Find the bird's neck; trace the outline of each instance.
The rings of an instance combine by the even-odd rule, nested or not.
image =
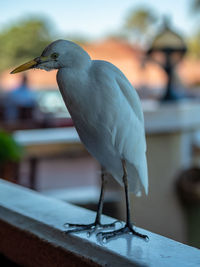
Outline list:
[[[62,95],[63,95],[63,98],[67,97],[69,99],[78,98],[81,94],[85,94],[84,90],[87,90],[87,86],[85,86],[88,81],[88,74],[90,65],[88,63],[87,65],[81,66],[77,68],[72,67],[70,68],[62,68],[58,70],[57,77],[57,82]]]
[[[88,78],[88,73],[87,69],[80,68],[75,70],[72,67],[71,69],[67,68],[63,68],[58,70],[57,76],[57,80],[59,88],[60,91],[66,106],[74,122],[76,121],[76,118],[79,118],[83,112],[84,108],[83,106],[82,108],[83,103],[87,103],[88,100],[87,97],[89,93]]]
[[[91,64],[91,59],[88,53],[80,47],[78,49],[67,55],[67,65],[64,66],[67,67],[67,68],[73,70],[73,72],[78,72],[83,71],[88,68]]]

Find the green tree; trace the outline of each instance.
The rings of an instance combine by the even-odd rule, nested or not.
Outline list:
[[[188,43],[188,52],[189,56],[193,57],[194,58],[200,58],[200,30],[198,30],[197,33],[196,33],[191,37],[189,39],[187,43]]]
[[[200,0],[193,0],[191,8],[192,12],[197,14],[200,10]]]
[[[0,53],[1,57],[0,66],[0,71],[7,68],[11,68],[15,65],[17,65],[31,58],[38,56],[47,44],[52,41],[50,30],[46,21],[39,19],[31,19],[29,20],[24,20],[20,21],[14,25],[9,27],[0,32]]]
[[[188,39],[188,43],[187,41],[188,47],[188,55],[194,58],[200,58],[200,30],[199,23],[200,15],[199,17],[200,11],[200,0],[194,0],[190,3],[191,5],[190,12],[192,12],[192,17],[193,15],[196,19],[195,23],[195,27],[193,27],[197,29],[195,31]]]
[[[125,23],[124,28],[129,31],[129,33],[135,37],[135,39],[139,40],[140,42],[144,40],[142,39],[146,39],[145,35],[147,35],[149,30],[154,24],[157,20],[157,16],[154,13],[154,12],[149,9],[145,8],[139,8],[136,10],[131,10],[128,15]]]

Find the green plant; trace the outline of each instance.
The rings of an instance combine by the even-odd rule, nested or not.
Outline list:
[[[6,163],[9,162],[17,162],[21,159],[22,155],[22,149],[15,141],[12,136],[3,130],[0,130],[0,164]]]

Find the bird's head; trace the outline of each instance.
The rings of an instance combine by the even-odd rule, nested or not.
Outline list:
[[[45,48],[40,56],[30,61],[25,63],[14,69],[11,73],[12,74],[35,68],[39,69],[43,69],[49,71],[55,69],[66,68],[75,66],[76,67],[83,65],[90,61],[90,58],[88,54],[78,45],[70,41],[64,40],[58,40],[53,42]]]

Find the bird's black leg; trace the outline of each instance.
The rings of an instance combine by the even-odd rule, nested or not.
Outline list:
[[[106,182],[105,175],[104,171],[102,169],[101,178],[101,189],[100,196],[98,204],[97,212],[96,217],[94,223],[88,224],[79,224],[65,223],[64,226],[68,228],[70,228],[64,232],[66,233],[70,233],[77,232],[88,231],[88,235],[90,235],[96,231],[97,229],[114,228],[115,226],[119,221],[114,221],[113,223],[107,224],[102,224],[101,222],[101,218],[103,207],[103,201],[104,197],[105,187]]]
[[[99,232],[98,235],[99,236],[105,241],[115,237],[121,235],[125,233],[129,233],[137,236],[141,238],[148,239],[148,236],[142,234],[135,231],[131,222],[130,213],[130,205],[129,192],[129,188],[128,184],[127,175],[126,165],[124,160],[122,160],[123,172],[123,181],[125,190],[126,204],[126,223],[124,227],[117,230],[106,232]]]

